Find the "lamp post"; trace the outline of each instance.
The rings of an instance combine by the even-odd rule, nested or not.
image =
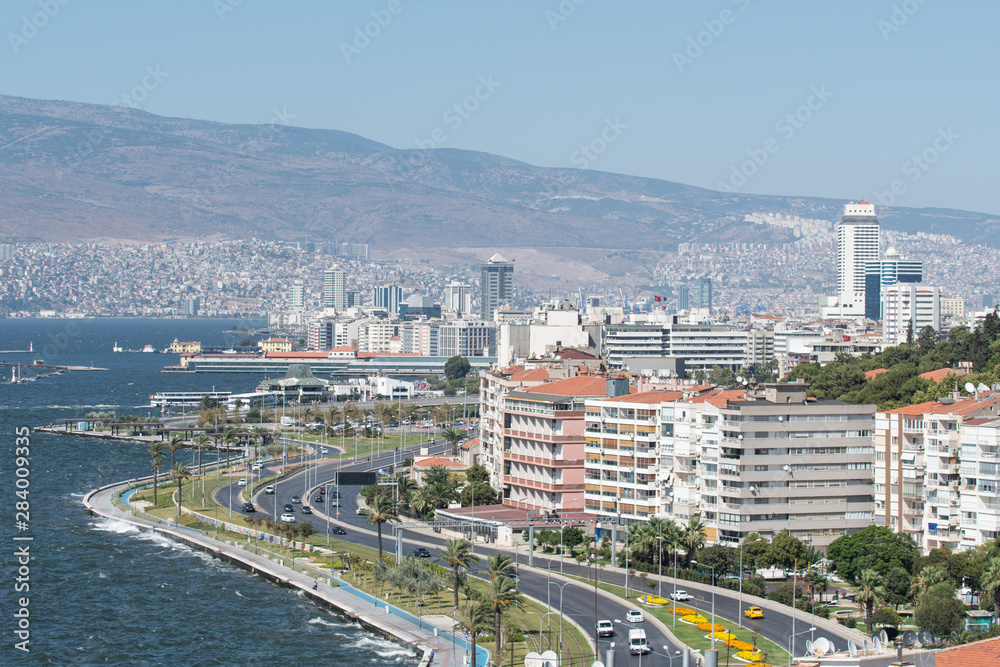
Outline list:
[[[549,582],[549,587],[554,583],[560,588],[559,608],[560,624],[559,635],[560,663],[561,665],[561,656],[563,648],[563,591],[565,586],[574,583],[571,581],[560,584],[557,582]]]
[[[794,637],[814,631],[815,631],[815,627],[811,627],[808,629],[802,631],[798,633],[794,633],[789,636],[788,643],[788,653],[789,657],[788,662],[789,667],[791,667],[793,656],[792,654],[793,652]]]
[[[658,552],[657,556],[658,566],[658,579],[657,596],[662,599],[662,538],[662,522],[658,522]]]
[[[673,653],[669,653],[671,648],[669,645],[664,645],[663,648],[670,662],[671,667],[672,667],[672,661],[675,657],[679,657],[683,653],[679,650],[677,650]]]
[[[673,617],[673,627],[676,627],[677,617],[676,609],[677,601],[676,597],[677,587],[677,550],[675,544],[674,549],[674,565],[673,569],[674,577],[674,589],[673,604],[674,610]]]
[[[712,644],[711,646],[713,650],[716,641],[715,634],[716,617],[714,612],[715,604],[715,573],[714,566],[705,564],[703,564],[711,569],[712,573],[712,605],[711,609],[712,619],[712,629],[711,636]],[[698,564],[698,561],[692,560],[691,564]]]

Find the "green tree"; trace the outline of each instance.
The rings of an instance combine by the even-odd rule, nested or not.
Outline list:
[[[917,340],[917,347],[918,351],[921,355],[925,355],[931,352],[934,348],[939,339],[937,331],[932,326],[926,325],[920,331]]]
[[[370,524],[376,526],[378,543],[378,558],[380,562],[383,556],[382,525],[385,523],[395,521],[397,517],[396,511],[392,501],[387,495],[378,495],[373,498],[373,502],[367,507],[366,512],[367,517]]]
[[[1000,556],[993,556],[986,564],[980,577],[980,584],[985,592],[992,597],[994,606],[994,616],[1000,623]]]
[[[448,539],[444,547],[440,551],[439,561],[443,562],[452,569],[453,577],[453,589],[454,593],[453,604],[457,610],[459,604],[460,569],[468,570],[473,563],[479,562],[478,556],[474,555],[472,542],[462,539]]]
[[[782,569],[790,569],[796,566],[797,561],[801,562],[805,548],[803,543],[797,538],[793,536],[786,530],[782,530],[772,539],[768,555],[769,564]]]
[[[471,365],[467,358],[460,355],[455,355],[446,362],[444,368],[445,377],[449,380],[453,380],[466,377],[471,369]]]
[[[183,480],[191,479],[191,472],[187,466],[179,463],[171,471],[171,476],[177,483],[178,492],[177,513],[177,520],[180,520],[182,505],[182,498],[183,494],[182,489]]]
[[[458,443],[462,441],[465,437],[465,432],[455,428],[448,428],[441,433],[442,437],[451,444],[452,448],[451,456],[458,456]]]
[[[919,627],[928,629],[935,637],[947,637],[961,628],[964,611],[964,606],[961,601],[957,599],[954,585],[950,582],[941,582],[932,585],[919,598],[914,616],[914,620]]]
[[[903,567],[894,567],[888,571],[885,582],[886,596],[886,603],[897,609],[901,605],[908,603],[911,598],[910,594],[912,582],[912,577]]]
[[[740,554],[742,551],[742,561],[744,569],[755,571],[767,565],[767,557],[770,547],[769,542],[755,532],[747,535],[737,550],[735,558],[736,562],[740,563]]]
[[[946,582],[950,582],[947,570],[943,567],[936,565],[928,565],[922,569],[912,583],[911,597],[916,601],[932,586],[938,583]]]
[[[827,550],[827,558],[832,561],[837,575],[853,584],[863,569],[873,569],[880,573],[888,573],[893,567],[901,567],[907,571],[912,571],[917,552],[916,545],[908,534],[899,534],[883,526],[869,526],[856,533],[840,537],[832,542]]]
[[[495,576],[491,580],[488,594],[494,617],[495,645],[495,655],[499,657],[502,647],[502,628],[505,617],[511,608],[521,606],[523,599],[514,580],[509,576]]]
[[[696,552],[705,544],[706,540],[704,523],[698,518],[692,516],[683,529],[683,542],[687,549],[686,560],[687,558],[687,567],[689,568]]]
[[[175,466],[175,452],[183,446],[183,438],[177,434],[170,437],[170,438],[166,446],[170,454],[170,468],[172,471]]]
[[[855,599],[860,608],[864,611],[866,623],[866,633],[870,635],[872,628],[872,615],[875,607],[885,602],[885,589],[881,582],[881,576],[875,569],[865,569],[859,574],[855,595]]]
[[[880,607],[872,614],[872,625],[882,627],[890,627],[897,628],[902,625],[902,619],[895,609],[891,607]]]
[[[469,634],[471,646],[471,667],[477,667],[477,637],[480,633],[487,632],[493,628],[493,611],[489,602],[483,601],[476,601],[461,611],[457,618],[458,622],[458,627]]]
[[[719,386],[726,386],[734,384],[736,379],[736,374],[730,367],[716,366],[713,367],[709,373],[708,378],[710,383]]]
[[[725,547],[720,545],[715,545],[700,549],[697,555],[697,562],[699,566],[704,566],[709,573],[714,571],[715,577],[721,577],[735,571],[738,567],[738,561],[734,561],[735,550],[729,547]]]
[[[575,547],[585,542],[586,538],[581,528],[574,526],[569,526],[563,529],[562,544],[572,552]]]

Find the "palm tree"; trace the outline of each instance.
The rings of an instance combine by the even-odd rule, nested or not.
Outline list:
[[[856,603],[865,611],[866,631],[870,636],[872,629],[872,616],[875,606],[883,603],[886,598],[886,591],[882,583],[882,576],[875,569],[867,569],[862,571],[858,581],[856,592]]]
[[[366,511],[369,522],[377,528],[378,542],[378,557],[381,562],[383,553],[382,534],[382,524],[388,522],[395,521],[397,517],[396,511],[393,505],[392,499],[385,495],[376,495],[373,498]]]
[[[457,492],[454,486],[444,482],[436,482],[436,483],[424,486],[424,492],[428,501],[436,508],[443,508],[455,498]]]
[[[469,541],[462,539],[448,539],[444,548],[439,550],[441,555],[438,560],[446,563],[453,570],[453,587],[454,593],[453,606],[458,609],[459,601],[459,568],[469,569],[471,564],[479,562],[479,557],[473,554],[473,545]]]
[[[1000,620],[1000,556],[994,556],[987,562],[985,567],[981,576],[981,584],[984,591],[993,596],[995,618]]]
[[[227,468],[229,468],[230,462],[230,455],[232,446],[234,445],[237,439],[237,435],[235,429],[229,427],[225,432],[223,438],[223,443],[226,448],[226,462]]]
[[[189,469],[186,465],[179,463],[171,470],[171,477],[177,481],[178,487],[177,519],[179,523],[181,513],[182,501],[182,488],[183,480],[191,478],[191,473]]]
[[[198,454],[198,466],[202,479],[202,505],[204,505],[204,471],[202,467],[202,453],[205,448],[207,448],[210,440],[206,435],[200,435],[193,439],[193,443],[197,450]]]
[[[396,476],[397,490],[400,503],[405,507],[410,507],[411,494],[417,489],[416,483],[409,477],[400,476]]]
[[[410,509],[419,516],[424,516],[432,506],[432,504],[425,489],[421,488],[418,488],[411,492],[409,500]]]
[[[328,431],[341,421],[345,416],[345,411],[338,408],[336,404],[332,404],[329,408],[326,419]]]
[[[459,628],[468,633],[471,639],[471,667],[476,667],[477,637],[479,633],[488,631],[493,627],[491,615],[492,611],[489,604],[478,600],[461,611],[457,618]]]
[[[501,578],[510,578],[515,572],[515,564],[507,554],[497,554],[496,555],[488,557],[487,561],[488,577],[490,581]]]
[[[933,585],[939,583],[949,581],[949,577],[946,568],[939,566],[930,565],[923,568],[913,580],[911,586],[911,592],[915,605],[922,594],[926,592]]]
[[[162,442],[151,442],[148,447],[147,450],[151,457],[151,464],[153,473],[154,509],[157,504],[158,476],[158,469],[162,464],[162,457],[166,445]]]
[[[458,443],[466,437],[464,432],[455,428],[448,428],[442,432],[442,437],[452,445],[452,456],[458,456]]]
[[[491,578],[491,585],[488,593],[490,605],[493,611],[495,638],[495,655],[500,656],[502,640],[502,626],[504,618],[509,609],[513,607],[518,607],[522,604],[523,598],[519,592],[517,583],[509,576],[500,575]],[[508,556],[499,556],[505,558],[510,561]],[[511,562],[511,574],[513,565]]]
[[[167,445],[170,455],[170,467],[172,471],[175,466],[175,453],[183,444],[183,438],[178,435],[171,436]]]
[[[684,543],[687,548],[686,561],[689,568],[697,550],[701,548],[706,542],[705,531],[705,527],[702,521],[698,518],[692,517],[683,529],[683,537]]]

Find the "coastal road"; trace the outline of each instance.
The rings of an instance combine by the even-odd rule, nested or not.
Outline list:
[[[629,656],[626,649],[628,625],[624,621],[626,610],[633,607],[624,603],[614,603],[601,596],[595,604],[593,587],[583,583],[566,585],[563,595],[563,612],[592,634],[598,618],[623,621],[615,624],[616,664],[629,664],[639,656]],[[737,625],[744,609],[751,604],[745,601],[741,609],[737,592],[680,580],[676,584],[696,597],[684,604],[707,614],[711,611],[713,589],[716,614],[733,626]],[[519,565],[522,591],[531,591],[534,598],[549,600],[546,589],[550,590],[552,608],[558,612],[559,582],[549,580],[548,571],[559,572],[560,561],[535,554],[533,570],[526,567],[526,557],[514,555]],[[355,514],[359,499],[359,487],[341,487],[341,502],[339,520],[333,520],[331,525],[341,525],[348,531],[348,535],[335,537],[374,548],[378,545],[375,533],[364,517]],[[744,619],[743,626],[759,633],[787,650],[793,626],[791,609],[765,609],[765,619]],[[260,510],[271,516],[294,495],[303,496],[303,472],[277,482],[275,495],[260,494],[254,499]],[[794,623],[795,639],[795,655],[804,655],[806,641],[823,635],[833,641],[839,650],[846,649],[848,639],[857,635],[825,628],[809,632],[811,626],[801,613]],[[443,547],[444,539],[404,530],[404,554],[410,554],[415,546]],[[360,463],[345,462],[344,470],[377,470],[393,463],[393,453],[389,452]],[[671,642],[650,623],[644,623],[649,642],[656,655],[664,655],[664,646]],[[310,473],[320,484],[332,480],[340,462],[328,459]],[[564,561],[561,565],[566,575],[592,579],[591,568]],[[624,587],[624,573],[616,569],[599,572],[600,580]],[[383,548],[389,552],[395,551],[394,527],[388,526],[383,536]],[[476,553],[482,556],[511,552],[477,542]],[[665,597],[674,588],[666,568],[662,588]],[[315,517],[311,519],[318,533],[325,534],[327,523]],[[217,490],[217,499],[224,505],[227,499],[225,486]],[[602,639],[600,643],[602,657],[611,640]],[[238,494],[234,490],[234,511],[239,511]],[[431,453],[437,453],[448,445],[431,446]],[[725,652],[728,648],[720,643],[716,647]],[[310,519],[297,513],[296,519]]]

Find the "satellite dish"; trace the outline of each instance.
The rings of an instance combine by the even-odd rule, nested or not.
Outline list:
[[[848,649],[851,657],[857,657],[859,652],[858,648],[853,640],[848,640]]]
[[[558,656],[553,650],[547,650],[540,655],[543,660],[557,660]]]
[[[972,382],[967,382],[964,386],[965,390],[969,393],[974,393],[976,389],[975,384],[974,386]]]
[[[808,654],[813,652],[814,644],[812,640],[807,639],[805,645],[806,653]]]
[[[787,472],[790,471],[790,467],[787,464],[782,466],[782,469]]]
[[[783,416],[781,415],[778,416],[778,421],[781,422],[783,421]]]
[[[743,384],[745,381],[743,377],[741,376],[737,376],[736,378],[736,382],[740,384]]]
[[[917,634],[919,640],[921,644],[925,646],[933,644],[934,640],[932,635],[929,631],[925,629],[921,629]]]
[[[819,637],[813,643],[812,652],[818,656],[823,656],[830,652],[832,647],[828,639],[824,637]]]
[[[906,630],[903,634],[903,642],[908,648],[911,647],[917,643],[917,635],[914,631],[910,630]]]
[[[882,644],[880,638],[876,635],[873,640],[874,649],[876,653],[882,653]]]
[[[870,640],[866,638],[863,643],[863,649],[866,654],[872,653],[874,650],[874,645]]]
[[[977,391],[984,392],[989,391],[989,387],[982,383],[980,383],[977,387]]]
[[[889,640],[886,630],[882,629],[879,636],[881,641],[882,645],[887,647],[889,644]]]

